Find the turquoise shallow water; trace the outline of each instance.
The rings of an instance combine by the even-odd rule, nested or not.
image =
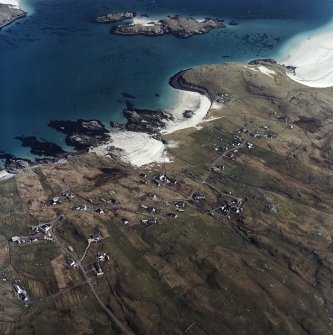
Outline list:
[[[169,108],[174,104],[174,92],[168,85],[168,78],[178,70],[206,63],[220,63],[226,61],[246,61],[260,57],[274,57],[279,54],[288,40],[296,34],[322,26],[331,19],[333,4],[328,0],[313,1],[307,0],[272,1],[216,0],[177,1],[145,0],[110,1],[102,0],[25,0],[31,15],[0,31],[0,149],[18,156],[29,157],[29,150],[21,147],[15,136],[32,135],[64,145],[64,136],[47,127],[49,121],[55,119],[97,118],[109,125],[110,120],[122,120],[123,98],[120,92],[127,92],[137,97],[133,102],[139,107],[156,108]],[[94,24],[94,17],[109,11],[132,10],[152,16],[177,13],[185,16],[216,17],[239,20],[240,26],[229,26],[223,30],[183,40],[168,35],[158,38],[136,37],[127,38],[108,34],[111,26]]]

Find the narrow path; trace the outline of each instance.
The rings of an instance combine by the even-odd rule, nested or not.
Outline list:
[[[110,318],[117,326],[122,332],[123,334],[130,335],[134,335],[134,333],[130,330],[125,327],[116,317],[111,311],[111,310],[107,308],[97,293],[92,283],[92,278],[88,277],[88,276],[83,266],[80,261],[77,264],[83,275],[85,279],[85,281],[89,286],[91,290],[97,301],[101,307]]]
[[[239,198],[235,196],[231,195],[227,193],[222,192],[216,188],[216,187],[212,185],[207,182],[202,182],[207,185],[213,189],[220,194],[227,197],[237,200],[239,202],[240,202],[244,199],[240,198]]]
[[[66,253],[64,254],[70,254],[71,256],[76,262],[77,267],[79,268],[83,276],[84,280],[84,282],[88,285],[94,296],[97,301],[103,310],[109,317],[114,324],[121,330],[123,334],[128,335],[134,335],[134,333],[123,325],[112,312],[111,310],[107,308],[95,290],[95,289],[92,283],[92,278],[89,277],[81,262],[79,259],[77,254],[73,255],[72,253],[69,253],[68,249],[61,243],[55,233],[53,235],[55,239],[55,243]],[[89,241],[85,252],[84,257],[90,245]],[[59,292],[59,294],[63,294],[65,292],[61,291],[63,292]]]
[[[81,259],[80,260],[81,263],[84,259],[91,244],[91,240],[89,238],[88,240],[88,244],[85,250]]]

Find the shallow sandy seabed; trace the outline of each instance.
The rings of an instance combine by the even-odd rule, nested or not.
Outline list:
[[[303,41],[300,42],[290,50],[286,56],[281,58],[278,62],[287,65],[291,65],[296,67],[296,75],[292,74],[287,74],[291,79],[307,86],[321,88],[333,86],[333,24],[330,23],[325,30],[320,32],[316,31],[309,32]]]

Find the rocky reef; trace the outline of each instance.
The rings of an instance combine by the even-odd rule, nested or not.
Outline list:
[[[5,153],[0,153],[0,159],[4,161],[4,166],[5,170],[9,173],[16,173],[20,170],[27,168],[33,165],[32,161],[28,159],[18,158],[13,155]]]
[[[132,106],[128,106],[126,110],[123,111],[124,116],[127,120],[126,127],[127,130],[137,132],[143,132],[152,135],[156,138],[160,138],[160,131],[166,127],[166,122],[173,119],[172,114],[166,111],[162,110],[157,110],[137,109]]]
[[[76,121],[51,121],[48,126],[62,133],[66,134],[66,143],[70,146],[74,147],[76,150],[80,150],[87,151],[91,147],[95,147],[99,145],[104,143],[110,139],[108,134],[109,132],[100,121],[96,120],[86,120],[80,119]]]
[[[11,5],[5,4],[1,4],[0,2],[0,29],[5,26],[13,22],[18,19],[25,17],[27,13],[22,10],[15,7]]]
[[[161,36],[167,34],[171,34],[179,38],[188,38],[194,35],[198,35],[207,33],[213,29],[220,29],[225,27],[223,20],[207,18],[202,21],[195,20],[194,18],[182,18],[179,16],[170,16],[166,18],[155,22],[154,21],[144,24],[140,23],[132,24],[126,24],[114,27],[110,30],[112,34],[133,36],[134,35],[157,36]]]
[[[117,13],[109,13],[105,15],[97,17],[95,20],[99,23],[112,23],[125,20],[133,19],[136,15],[136,13],[134,12],[121,12]]]
[[[23,137],[16,137],[17,140],[21,141],[23,147],[28,147],[32,150],[29,151],[34,155],[39,156],[58,157],[62,156],[66,153],[61,147],[54,143],[50,142],[46,140],[39,141],[35,136],[30,136],[26,137],[22,136]]]

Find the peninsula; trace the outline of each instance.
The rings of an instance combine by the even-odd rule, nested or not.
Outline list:
[[[176,16],[172,16],[156,21],[141,22],[116,26],[111,29],[112,34],[131,36],[135,35],[154,36],[160,36],[170,34],[180,38],[188,38],[194,35],[198,35],[207,33],[213,29],[220,29],[225,27],[223,20],[207,18],[202,21],[197,20],[193,18],[183,18],[177,15]]]
[[[6,4],[0,3],[0,29],[9,24],[17,20],[26,16],[27,14],[26,12],[10,4]]]

